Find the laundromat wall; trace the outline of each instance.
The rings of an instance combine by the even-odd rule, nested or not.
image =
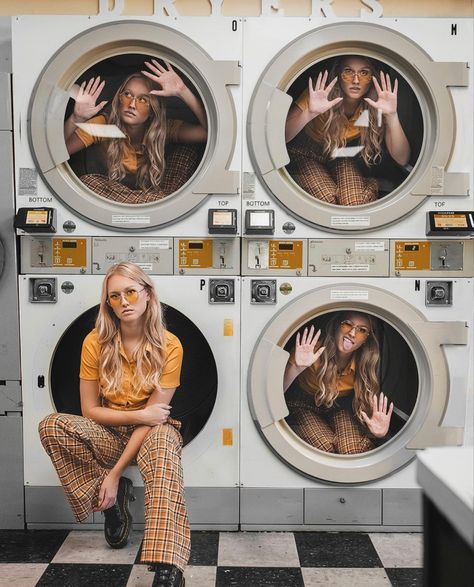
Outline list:
[[[17,145],[19,167],[29,167],[27,138],[29,118],[23,106],[11,101],[12,85],[10,17],[0,18],[0,468],[10,473],[0,478],[0,528],[73,527],[74,522],[53,471],[35,433],[39,419],[51,410],[54,386],[65,385],[61,378],[55,382],[48,362],[93,324],[97,291],[108,263],[145,248],[151,271],[165,303],[169,306],[169,322],[178,329],[188,327],[188,310],[198,337],[208,344],[212,379],[200,414],[203,430],[188,428],[189,446],[184,447],[185,478],[192,525],[196,528],[267,529],[312,528],[416,530],[421,528],[420,491],[414,479],[413,450],[434,444],[472,443],[472,420],[462,432],[467,409],[460,394],[449,395],[446,390],[468,386],[468,406],[472,408],[472,386],[461,371],[467,365],[472,380],[472,280],[474,273],[473,238],[427,241],[424,232],[425,211],[416,211],[416,205],[407,216],[418,216],[416,226],[404,225],[408,233],[398,233],[396,222],[382,224],[375,240],[368,229],[361,239],[350,231],[332,235],[320,226],[297,225],[295,234],[259,232],[251,222],[244,228],[254,185],[236,187],[240,175],[257,176],[257,198],[284,217],[276,199],[259,186],[257,164],[255,169],[239,160],[241,149],[245,154],[248,108],[258,113],[251,124],[264,122],[265,101],[245,87],[245,64],[229,50],[229,56],[208,64],[202,52],[205,73],[214,81],[224,77],[212,124],[220,129],[226,150],[216,148],[218,189],[205,183],[190,214],[171,209],[170,219],[144,235],[138,228],[125,234],[109,224],[88,222],[87,213],[70,214],[79,225],[78,237],[69,235],[86,250],[83,267],[53,271],[30,261],[35,257],[53,254],[53,248],[68,241],[68,233],[60,230],[54,246],[51,236],[19,231],[16,240],[13,228],[15,209],[13,129],[22,145]],[[360,459],[370,474],[341,473],[340,462],[325,457],[313,467],[312,456],[301,458],[298,442],[283,425],[286,405],[272,394],[288,355],[284,347],[304,321],[312,319],[313,296],[327,299],[321,307],[321,315],[337,306],[372,311],[387,319],[387,330],[401,332],[416,356],[410,368],[432,383],[436,393],[432,405],[429,388],[403,434],[398,436],[386,467],[380,465],[379,452]],[[375,28],[399,17],[472,19],[472,1],[382,0],[371,7],[358,0],[6,0],[0,4],[0,15],[87,15],[109,12],[107,18],[159,16],[165,28],[171,18],[176,31],[170,34],[193,37],[186,19],[194,17],[254,19],[246,26],[259,42],[258,17],[278,19],[283,34],[326,24],[320,16],[337,17],[330,26],[354,19],[354,30],[367,21]],[[235,235],[212,236],[203,230],[206,203],[223,201],[237,215]],[[473,72],[454,54],[445,61],[457,62],[451,73],[458,109]],[[31,142],[33,149],[43,129],[46,158],[58,146],[40,116]],[[55,100],[45,103],[50,80],[62,77],[55,72],[57,54],[46,65],[57,76],[34,85],[46,113]],[[424,266],[413,272],[409,263],[417,263],[416,250],[404,249],[400,267],[394,266],[399,247],[425,246]],[[138,501],[133,505],[135,521],[143,523],[143,488],[137,487]],[[38,305],[33,287],[44,288],[55,298]],[[192,245],[198,240],[209,256],[205,269]],[[469,167],[454,170],[472,187],[472,152]],[[45,194],[59,192],[69,181],[42,185]],[[327,261],[333,255],[344,273],[332,274]],[[82,527],[100,527],[101,517],[93,514]],[[403,300],[407,300],[411,320],[403,322]],[[196,362],[204,360],[191,345],[189,353]],[[197,83],[201,95],[212,98],[212,92]],[[194,375],[192,369],[185,375],[191,390]],[[436,83],[443,85],[444,79],[435,66]],[[276,266],[258,266],[264,256]],[[472,193],[463,194],[472,211]],[[453,263],[447,278],[444,263]],[[366,275],[360,273],[362,265],[370,265]],[[262,96],[273,83],[263,83]],[[427,414],[431,427],[421,425]],[[46,163],[42,170],[47,178],[50,171]],[[23,371],[24,417],[21,397]],[[442,89],[449,103],[447,84]],[[20,119],[26,126],[13,128]],[[57,346],[67,345],[55,356]],[[263,386],[267,397],[258,396]]]

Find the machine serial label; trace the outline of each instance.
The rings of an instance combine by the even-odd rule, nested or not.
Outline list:
[[[370,216],[331,216],[331,226],[338,227],[348,226],[357,227],[366,227],[370,226]]]
[[[171,249],[171,241],[168,239],[161,239],[157,240],[139,240],[139,249],[146,249],[150,248],[157,249]]]
[[[367,264],[332,264],[331,267],[331,271],[336,272],[369,272],[371,267]]]
[[[331,289],[330,299],[335,300],[368,300],[369,296],[368,290],[345,290]]]
[[[370,242],[355,241],[354,247],[355,251],[385,251],[385,246],[384,241]]]
[[[121,215],[112,215],[112,224],[150,224],[150,216],[143,216]]]

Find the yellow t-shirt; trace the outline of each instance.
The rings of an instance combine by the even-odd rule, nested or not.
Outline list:
[[[119,346],[123,372],[121,388],[106,396],[102,390],[99,373],[100,343],[99,345],[97,330],[93,329],[86,337],[83,342],[81,357],[80,378],[86,380],[97,380],[101,389],[101,395],[104,406],[114,409],[123,410],[136,410],[143,407],[151,394],[152,390],[135,389],[132,384],[136,367],[135,362],[129,360],[123,349],[121,340],[119,337]],[[180,375],[183,357],[183,351],[182,346],[178,338],[170,332],[166,330],[166,356],[159,382],[161,388],[165,389],[178,387],[180,383]],[[151,347],[147,344],[147,351],[151,352]]]
[[[124,168],[130,173],[136,173],[139,166],[140,157],[143,156],[143,147],[136,149],[125,139],[120,139],[125,141],[125,155],[123,161]],[[166,142],[177,142],[178,138],[179,130],[183,123],[183,120],[167,120],[166,127]],[[102,143],[111,139],[103,137],[94,136],[79,128],[76,128],[75,133],[84,145],[88,147],[94,144]],[[104,125],[108,123],[105,115],[99,115],[88,120],[88,124]]]
[[[360,128],[355,126],[355,123],[363,111],[363,107],[361,104],[347,121],[344,127],[343,133],[340,138],[340,142],[349,142],[359,137],[360,137]],[[305,133],[312,139],[318,143],[323,143],[325,134],[323,127],[325,120],[325,115],[319,115],[310,121],[304,128]],[[308,110],[309,104],[309,91],[305,90],[298,98],[296,101],[296,105],[303,111]]]

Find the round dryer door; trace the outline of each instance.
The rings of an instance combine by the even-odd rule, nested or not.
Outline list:
[[[467,344],[467,324],[459,322],[430,322],[415,308],[402,299],[382,289],[361,284],[337,284],[338,302],[333,298],[334,286],[325,286],[308,291],[283,308],[267,325],[253,351],[248,376],[248,399],[255,424],[273,451],[291,467],[312,478],[339,483],[361,483],[384,477],[406,464],[414,457],[414,449],[438,444],[461,444],[463,429],[441,426],[449,400],[449,378],[448,365],[442,344]],[[369,355],[379,354],[376,377],[381,389],[395,405],[388,434],[382,439],[375,439],[363,432],[370,445],[362,449],[336,450],[319,442],[322,435],[310,426],[303,426],[299,411],[303,406],[307,416],[315,406],[315,395],[305,395],[304,382],[300,376],[284,394],[283,387],[285,369],[298,333],[312,326],[322,331],[321,341],[330,329],[330,321],[337,325],[347,312],[364,313],[372,326],[371,338],[377,338],[377,348],[370,347]],[[329,420],[327,406],[318,405],[319,422],[327,418],[332,431],[337,430],[338,424]],[[367,361],[364,373],[370,375],[370,357],[359,354],[358,367],[361,373],[363,361]],[[349,398],[351,403],[342,407],[355,413],[356,402]],[[338,395],[336,401],[339,409],[345,400]]]
[[[217,395],[217,368],[211,348],[202,333],[191,320],[173,307],[162,304],[168,329],[180,339],[184,352],[181,376],[181,383],[172,400],[172,417],[182,423],[181,432],[184,444],[189,443],[204,427],[213,410]],[[55,350],[51,365],[50,373],[52,398],[55,408],[59,412],[81,415],[79,384],[79,374],[82,343],[85,337],[94,327],[99,306],[94,306],[78,317],[63,334]]]
[[[396,31],[371,23],[346,22],[323,26],[300,36],[279,52],[260,77],[250,103],[247,123],[250,155],[259,178],[270,193],[290,212],[303,222],[332,232],[359,233],[393,224],[411,213],[430,195],[468,195],[468,174],[446,172],[455,140],[456,122],[449,86],[468,84],[468,70],[465,63],[434,63],[420,47]]]
[[[52,57],[39,76],[29,106],[29,140],[36,166],[51,189],[67,206],[83,217],[97,224],[119,230],[148,229],[173,223],[193,210],[211,193],[238,194],[238,173],[228,170],[234,147],[237,125],[233,100],[227,86],[241,83],[238,62],[213,60],[206,52],[186,35],[162,25],[138,21],[122,21],[98,26],[76,36]],[[157,80],[172,76],[175,82],[161,85]],[[152,81],[143,71],[154,76]],[[138,122],[142,133],[137,135]]]

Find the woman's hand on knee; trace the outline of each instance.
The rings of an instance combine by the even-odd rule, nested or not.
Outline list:
[[[166,423],[170,414],[171,406],[163,403],[156,403],[148,405],[141,410],[141,414],[142,424],[150,426],[162,425],[162,424]]]
[[[98,497],[98,503],[96,511],[103,511],[111,507],[116,503],[118,487],[120,476],[115,474],[111,471],[105,478],[101,486]]]

